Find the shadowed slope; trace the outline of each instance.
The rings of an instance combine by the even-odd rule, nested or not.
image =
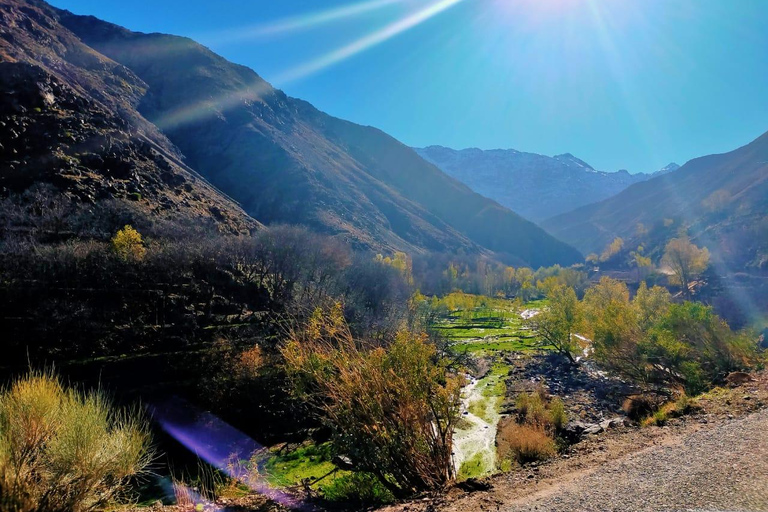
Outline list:
[[[190,39],[158,34],[138,34],[95,19],[59,11],[63,23],[92,47],[135,72],[150,87],[139,108],[143,115],[157,124],[184,154],[189,164],[208,178],[211,182],[237,199],[250,214],[265,222],[298,222],[347,239],[357,246],[379,250],[475,252],[493,251],[512,262],[536,265],[567,264],[580,260],[579,252],[547,235],[544,231],[492,201],[477,195],[417,156],[415,152],[380,131],[350,123],[326,115],[305,102],[291,98],[274,89],[251,70],[228,62]]]
[[[0,185],[8,191],[21,191],[37,183],[51,183],[74,203],[86,206],[102,200],[131,201],[135,207],[164,218],[209,223],[229,232],[245,232],[259,226],[231,200],[215,189],[184,163],[177,148],[135,109],[149,88],[135,73],[91,49],[59,23],[58,17],[47,4],[2,0],[0,6],[0,115]]]

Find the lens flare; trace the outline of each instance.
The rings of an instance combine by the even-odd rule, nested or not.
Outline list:
[[[318,72],[382,43],[406,31],[415,27],[465,0],[440,0],[432,2],[425,7],[371,34],[320,57],[283,73],[276,78],[274,86],[278,87]],[[262,96],[272,92],[271,86],[260,78],[246,87],[195,103],[178,108],[159,117],[150,120],[162,130],[168,130],[209,117],[224,116],[226,111],[235,107],[259,101]]]
[[[352,4],[336,8],[283,19],[270,24],[260,24],[209,34],[202,34],[197,38],[211,45],[220,46],[287,33],[310,29],[336,21],[360,15],[393,5],[405,2],[410,0],[371,0]]]
[[[293,510],[312,510],[307,504],[293,496],[269,485],[266,481],[253,472],[247,470],[241,461],[250,461],[254,453],[264,448],[264,447],[240,431],[208,412],[200,410],[184,400],[177,397],[151,407],[152,416],[159,424],[163,430],[204,461],[247,486],[252,490],[269,498]]]
[[[384,42],[410,29],[415,27],[465,0],[441,0],[430,4],[424,8],[373,33],[359,39],[345,46],[286,72],[278,76],[275,81],[279,85],[285,84],[313,74],[358,54]]]

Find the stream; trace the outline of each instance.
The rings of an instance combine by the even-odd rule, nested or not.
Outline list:
[[[468,467],[463,472],[473,476],[481,476],[492,473],[496,467],[496,457],[495,440],[498,422],[500,418],[498,410],[502,397],[490,397],[484,396],[483,391],[491,379],[496,378],[490,374],[482,379],[470,378],[470,383],[462,389],[461,417],[464,421],[462,427],[456,429],[453,440],[454,446],[454,463],[457,471],[461,471],[465,463]],[[479,403],[482,407],[483,418],[470,411],[470,406],[475,403]]]

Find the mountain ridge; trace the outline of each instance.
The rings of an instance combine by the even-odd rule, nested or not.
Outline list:
[[[414,148],[416,152],[451,176],[461,181],[477,192],[495,200],[519,214],[534,221],[541,221],[552,216],[612,196],[632,184],[650,178],[647,174],[631,174],[625,170],[612,173],[597,170],[589,164],[569,152],[551,157],[512,149],[499,149],[483,150],[476,148],[457,150],[442,146],[429,146],[424,148]],[[669,172],[677,164],[671,164],[662,171]]]
[[[614,197],[548,219],[542,224],[552,233],[575,244],[584,252],[600,252],[615,236],[631,240],[636,239],[638,223],[656,234],[656,244],[660,245],[683,229],[689,232],[698,244],[708,246],[718,261],[737,269],[755,265],[764,267],[768,258],[768,145],[768,132],[745,145],[730,152],[699,157],[688,162],[677,170],[631,186]]]
[[[158,34],[140,34],[107,22],[55,9],[62,24],[93,49],[134,72],[148,87],[138,106],[139,113],[156,124],[185,157],[187,162],[218,188],[233,196],[249,214],[267,223],[299,222],[328,235],[341,237],[358,247],[380,251],[433,252],[492,252],[511,263],[535,265],[570,264],[582,259],[576,250],[558,241],[535,225],[476,193],[418,157],[411,149],[375,128],[364,127],[329,116],[302,100],[291,98],[268,84],[255,72],[226,60],[188,38]]]

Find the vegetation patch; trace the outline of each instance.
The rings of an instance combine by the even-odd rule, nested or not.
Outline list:
[[[266,461],[263,466],[263,471],[268,483],[276,487],[291,487],[302,484],[304,482],[321,490],[332,483],[344,471],[338,471],[332,460],[332,447],[330,443],[326,443],[318,445],[311,444],[288,451],[275,451]]]
[[[129,480],[144,471],[151,459],[149,427],[139,414],[114,408],[101,392],[86,393],[67,388],[55,377],[46,373],[31,373],[0,392],[0,510],[17,512],[58,511],[82,512],[104,507],[126,496]]]
[[[458,471],[458,480],[466,480],[470,478],[479,478],[487,475],[492,468],[489,469],[487,461],[487,455],[481,452],[477,452],[467,460],[463,461]]]
[[[500,424],[497,440],[500,467],[504,467],[511,462],[522,464],[549,458],[557,453],[557,437],[569,420],[563,402],[558,397],[550,398],[542,387],[530,394],[526,393],[520,394],[516,400],[516,415],[507,419]]]

